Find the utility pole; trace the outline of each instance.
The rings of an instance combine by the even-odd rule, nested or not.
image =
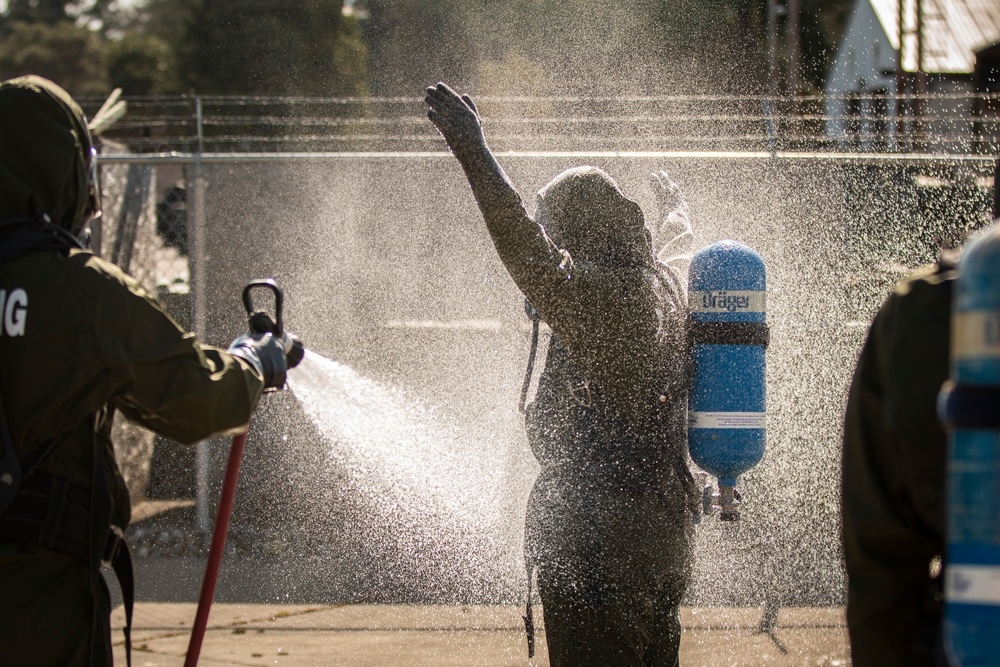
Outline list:
[[[911,148],[922,132],[920,118],[923,113],[922,101],[926,93],[926,80],[923,73],[923,31],[922,0],[898,0],[897,11],[898,40],[899,44],[898,61],[896,72],[896,96],[897,146],[901,147],[904,137],[908,134]],[[915,66],[912,75],[906,71],[906,64],[911,58],[915,58]],[[905,115],[913,116],[907,132],[907,124],[904,120]],[[905,103],[908,95],[911,104]]]
[[[769,68],[768,73],[768,96],[772,98],[776,97],[777,93],[777,64],[778,60],[777,45],[777,34],[778,0],[768,0],[768,12],[767,19],[768,41]]]
[[[923,40],[924,25],[923,0],[916,0],[916,22],[915,43],[917,63],[916,67],[918,95],[925,96],[927,92],[927,79],[924,62],[924,38]]]
[[[800,0],[788,0],[786,34],[788,45],[788,71],[787,76],[788,92],[790,96],[796,96],[800,91],[800,75],[799,70],[801,43],[800,28]]]
[[[924,64],[924,52],[923,37],[924,27],[923,0],[915,0],[916,25],[915,32],[916,64],[916,97],[915,102],[916,132],[920,141],[919,145],[921,150],[926,150],[927,145],[926,140],[927,127],[925,119],[927,103],[926,99],[928,91],[927,86],[927,77]]]
[[[207,179],[203,162],[203,107],[201,95],[194,99],[197,137],[197,150],[191,194],[191,216],[187,230],[190,253],[190,287],[193,329],[198,339],[205,340],[207,329],[207,313],[206,302],[207,290],[205,237],[206,233],[205,194]],[[205,545],[209,545],[212,530],[209,492],[211,469],[210,441],[204,440],[196,444],[195,490],[196,494],[196,523]]]

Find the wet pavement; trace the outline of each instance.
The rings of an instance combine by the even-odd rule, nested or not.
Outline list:
[[[534,659],[528,660],[520,606],[384,605],[291,605],[222,603],[213,605],[198,664],[208,667],[265,665],[422,667],[427,666],[541,666],[548,665],[542,609],[535,607],[539,648]],[[682,608],[681,664],[685,667],[780,666],[840,667],[850,664],[843,609],[834,607],[781,609],[771,633],[761,632],[762,608]],[[140,602],[136,606],[133,631],[133,666],[138,667],[182,667],[197,606],[193,603]],[[115,665],[125,665],[122,635],[123,611],[119,606],[112,616]]]

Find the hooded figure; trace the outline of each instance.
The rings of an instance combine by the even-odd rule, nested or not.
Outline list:
[[[0,219],[23,217],[42,218],[75,236],[80,236],[93,218],[101,212],[96,171],[95,149],[82,110],[66,92],[51,82],[35,75],[0,83],[4,103],[0,108],[0,128],[7,128],[0,135],[3,159],[0,163]]]
[[[131,564],[121,535],[130,518],[129,495],[115,459],[110,434],[116,410],[136,423],[185,444],[219,434],[242,432],[263,390],[284,386],[287,341],[269,335],[239,337],[227,351],[200,344],[176,324],[135,280],[82,248],[78,240],[100,208],[93,146],[81,108],[59,86],[35,76],[0,82],[0,299],[6,299],[0,326],[0,584],[5,596],[0,609],[0,639],[4,664],[42,666],[111,665],[110,600],[100,569],[102,561],[115,566],[130,611]]]
[[[688,469],[684,420],[687,382],[685,340],[686,303],[679,275],[654,255],[653,239],[640,209],[604,171],[590,166],[564,171],[538,193],[534,215],[529,217],[518,195],[486,145],[474,103],[442,83],[427,89],[428,113],[464,169],[498,253],[515,283],[553,332],[534,401],[526,410],[527,439],[542,468],[528,500],[525,551],[529,580],[535,570],[544,611],[550,665],[654,666],[677,664],[680,634],[678,607],[690,579],[695,494],[693,479]],[[664,217],[657,242],[676,249],[690,232],[683,205]],[[675,187],[663,173],[657,176],[661,199],[683,204]],[[671,228],[680,232],[666,241],[661,237]],[[529,653],[532,645],[529,605]]]
[[[652,254],[651,239],[640,206],[626,197],[616,183],[601,169],[589,165],[565,170],[539,191],[534,219],[543,228],[556,246],[567,250],[578,260],[626,267],[633,266],[651,269]]]

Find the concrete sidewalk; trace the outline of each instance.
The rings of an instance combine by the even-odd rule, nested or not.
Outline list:
[[[535,659],[528,661],[520,607],[502,606],[374,605],[289,605],[215,604],[212,609],[199,663],[206,667],[272,665],[303,666],[417,667],[432,666],[543,666],[548,664],[541,606],[535,607],[538,648]],[[776,666],[841,667],[850,664],[843,608],[790,608],[780,610],[775,630],[769,634],[758,632],[763,610],[759,608],[686,608],[682,610],[681,664],[685,667]],[[140,603],[136,605],[133,632],[133,663],[135,667],[182,667],[197,606],[192,603]],[[125,665],[122,635],[124,613],[120,606],[112,616],[116,665]]]

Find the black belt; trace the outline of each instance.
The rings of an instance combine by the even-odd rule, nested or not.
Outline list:
[[[749,322],[704,322],[692,320],[687,324],[688,346],[707,344],[730,345],[750,345],[768,347],[770,339],[769,329],[767,323]]]
[[[977,385],[958,383],[949,381],[944,384],[938,407],[940,416],[949,429],[985,430],[1000,431],[1000,387],[993,385]]]

